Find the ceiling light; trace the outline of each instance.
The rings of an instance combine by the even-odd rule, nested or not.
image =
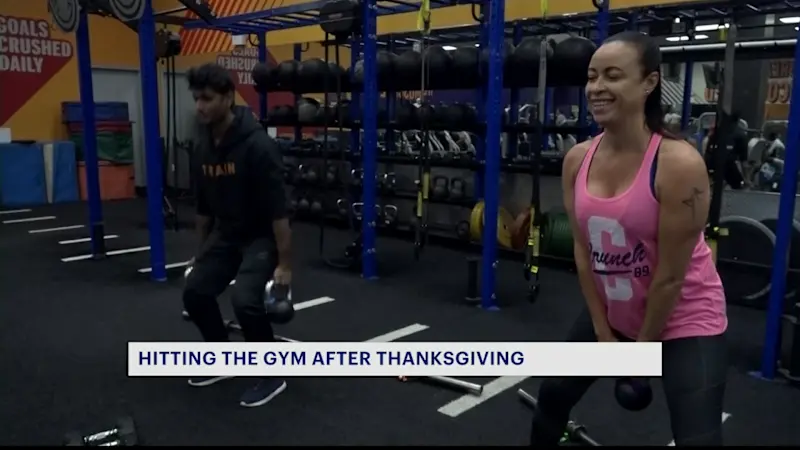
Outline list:
[[[796,24],[800,23],[800,16],[796,16],[792,17],[784,17],[779,19],[780,22],[786,24]]]

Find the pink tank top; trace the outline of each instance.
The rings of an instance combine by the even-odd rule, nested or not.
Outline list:
[[[603,135],[595,138],[579,169],[574,187],[575,199],[575,215],[581,231],[590,245],[591,265],[598,292],[605,303],[610,327],[632,339],[636,339],[645,317],[648,290],[658,262],[658,226],[659,204],[653,193],[651,181],[652,166],[662,140],[661,135],[653,135],[635,180],[625,192],[613,198],[597,198],[587,191],[588,170]],[[722,284],[713,262],[711,252],[702,233],[698,236],[679,299],[659,339],[664,340],[696,336],[719,335],[727,329],[726,304]]]

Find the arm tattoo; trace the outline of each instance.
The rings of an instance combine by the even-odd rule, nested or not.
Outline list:
[[[692,192],[690,196],[681,202],[691,209],[693,219],[695,219],[696,211],[695,207],[699,198],[703,192],[703,191],[695,187],[696,188],[692,188]]]

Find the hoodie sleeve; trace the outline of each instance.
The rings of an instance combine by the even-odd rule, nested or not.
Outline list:
[[[269,217],[274,221],[288,217],[287,201],[283,175],[283,163],[278,145],[268,136],[262,135],[257,140],[253,148],[254,156],[254,168],[257,174],[257,186],[259,202],[267,209]]]

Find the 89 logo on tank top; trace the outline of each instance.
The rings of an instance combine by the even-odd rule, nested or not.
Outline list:
[[[624,228],[616,219],[596,216],[591,216],[588,221],[588,227],[590,246],[590,255],[593,272],[600,277],[604,286],[606,298],[610,301],[628,301],[632,299],[634,292],[632,282],[633,278],[649,277],[651,272],[645,247],[641,242],[629,243]]]

